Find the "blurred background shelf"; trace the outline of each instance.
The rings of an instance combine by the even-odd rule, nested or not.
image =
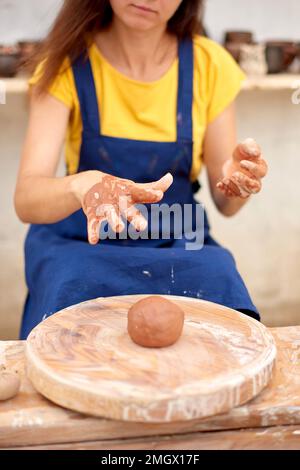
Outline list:
[[[300,86],[300,74],[275,74],[271,75],[252,77],[248,77],[243,86],[244,91],[258,90],[265,91],[271,91],[292,90]],[[10,94],[19,94],[26,93],[28,90],[27,77],[17,77],[15,78],[0,78],[0,81],[3,83],[7,93]]]
[[[0,80],[3,85],[2,86],[6,91],[7,94],[13,94],[26,93],[28,90],[28,86],[27,79],[26,77],[6,78],[1,78],[0,76]]]
[[[255,77],[248,77],[243,86],[243,90],[260,90],[264,91],[288,90],[292,90],[300,86],[300,74],[272,74],[263,76]]]

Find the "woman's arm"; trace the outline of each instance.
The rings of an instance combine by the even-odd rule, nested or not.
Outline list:
[[[22,154],[15,194],[15,209],[20,219],[26,223],[52,223],[63,219],[80,208],[80,203],[74,196],[71,184],[74,177],[67,177],[59,178],[55,176],[61,153],[68,123],[70,111],[65,105],[48,94],[38,98],[33,93],[31,97],[29,123]]]
[[[261,186],[261,179],[267,174],[267,165],[261,155],[261,151],[257,144],[251,139],[247,139],[243,144],[236,145],[237,140],[235,103],[233,103],[218,117],[214,121],[208,125],[204,143],[204,161],[206,165],[211,193],[216,206],[221,213],[226,216],[231,216],[238,212],[245,203],[251,194],[259,193]]]

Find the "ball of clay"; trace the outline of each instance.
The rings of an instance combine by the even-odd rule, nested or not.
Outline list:
[[[16,396],[19,391],[20,387],[20,380],[16,373],[8,372],[0,372],[0,401],[3,401],[8,400]]]
[[[174,303],[160,296],[150,296],[139,301],[132,306],[128,313],[128,332],[132,340],[138,345],[150,348],[160,348],[169,346],[175,343],[181,337],[184,321],[184,311]]]

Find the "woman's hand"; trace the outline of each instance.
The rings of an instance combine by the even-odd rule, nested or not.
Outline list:
[[[223,179],[217,183],[217,187],[226,197],[231,198],[239,197],[244,199],[248,198],[251,194],[256,194],[261,190],[262,184],[261,180],[267,173],[268,169],[266,161],[262,158],[261,149],[254,140],[249,138],[237,146],[233,154],[232,158],[226,161],[223,166]]]
[[[163,178],[156,182],[144,184],[139,184],[129,180],[119,178],[97,171],[88,171],[77,175],[72,182],[72,186],[74,194],[79,201],[87,218],[88,228],[88,239],[90,244],[97,244],[99,240],[99,234],[100,226],[103,221],[107,221],[113,230],[118,233],[124,230],[124,224],[122,217],[132,223],[136,230],[141,231],[145,230],[147,226],[147,222],[140,212],[134,205],[140,203],[144,204],[149,203],[157,203],[162,199],[164,194],[171,185],[173,181],[172,175],[168,173]]]

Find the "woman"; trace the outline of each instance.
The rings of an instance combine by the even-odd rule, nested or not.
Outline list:
[[[237,270],[232,255],[211,238],[206,216],[204,223],[204,247],[200,250],[185,250],[186,234],[176,238],[173,230],[165,240],[160,225],[158,236],[153,236],[136,204],[145,204],[149,214],[155,203],[191,205],[193,215],[189,229],[195,229],[197,205],[194,198],[195,183],[204,162],[207,168],[212,197],[219,211],[226,216],[236,214],[252,194],[260,192],[262,177],[266,174],[267,166],[256,143],[250,139],[236,146],[235,112],[234,102],[244,76],[233,60],[222,47],[199,35],[198,19],[202,0],[65,0],[63,7],[37,58],[40,64],[31,81],[32,86],[30,120],[19,173],[15,198],[16,211],[22,221],[32,224],[25,244],[26,276],[29,291],[23,318],[21,337],[25,339],[33,327],[48,316],[65,307],[94,297],[133,294],[169,294],[195,297],[217,302],[259,318],[258,313]],[[122,239],[125,219],[138,230],[150,233],[149,239]],[[66,139],[67,177],[55,177],[62,145]],[[100,224],[104,219],[119,236],[98,243]]]

